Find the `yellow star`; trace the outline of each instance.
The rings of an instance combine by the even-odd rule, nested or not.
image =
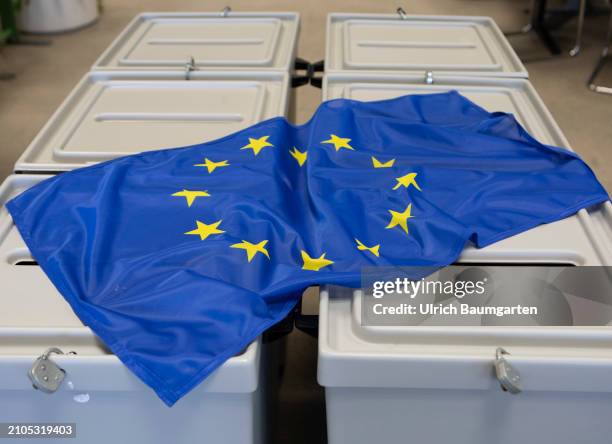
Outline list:
[[[234,244],[229,247],[233,248],[242,249],[246,250],[248,262],[250,262],[253,258],[258,252],[264,254],[270,260],[270,256],[265,246],[268,242],[268,240],[264,240],[256,244],[251,243],[244,240],[240,243]]]
[[[183,189],[183,191],[177,192],[171,195],[174,196],[181,197],[185,197],[187,201],[188,207],[192,207],[191,206],[197,197],[208,197],[211,195],[206,192],[208,191],[196,191]]]
[[[349,138],[341,138],[333,134],[331,134],[330,139],[320,142],[322,143],[333,144],[335,148],[336,151],[338,151],[342,148],[350,149],[351,150],[355,150],[348,143],[352,140]]]
[[[226,232],[217,228],[222,221],[223,220],[218,221],[211,224],[206,224],[196,220],[197,228],[191,231],[187,232],[183,234],[190,235],[199,235],[202,241],[208,237],[213,234],[220,234]]]
[[[393,190],[397,190],[400,186],[405,186],[403,187],[407,188],[411,185],[413,185],[417,190],[422,191],[418,184],[417,185],[416,179],[417,173],[410,173],[406,175],[398,178],[396,178],[397,182],[398,182],[393,189]]]
[[[389,210],[392,216],[392,218],[388,225],[384,228],[389,229],[399,225],[408,235],[408,230],[407,219],[414,217],[411,214],[411,204],[409,204],[404,211],[400,213],[392,210]]]
[[[334,262],[325,258],[325,252],[318,258],[311,258],[305,251],[301,250],[301,256],[303,261],[303,265],[302,269],[314,271],[318,271],[322,268],[327,266],[333,264]]]
[[[293,147],[293,151],[290,151],[290,154],[296,159],[300,166],[300,167],[303,166],[307,159],[307,151],[303,152],[300,152],[297,148]]]
[[[264,136],[257,139],[249,138],[249,144],[248,144],[241,148],[241,150],[248,149],[252,149],[256,157],[264,147],[271,147],[275,146],[267,141],[270,136]]]
[[[370,158],[372,159],[373,167],[376,168],[389,168],[393,166],[396,159],[392,159],[388,161],[383,163],[381,162],[373,156]]]
[[[360,240],[355,238],[357,245],[358,250],[363,251],[369,251],[377,257],[379,257],[379,254],[380,244],[375,245],[371,247],[368,247],[363,244]]]
[[[212,161],[207,158],[205,158],[205,163],[201,164],[196,164],[193,166],[200,167],[206,167],[208,171],[209,174],[213,172],[216,168],[220,167],[229,166],[229,164],[227,160],[225,160],[217,162]]]

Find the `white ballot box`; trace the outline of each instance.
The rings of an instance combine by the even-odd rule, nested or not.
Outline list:
[[[478,444],[609,442],[612,430],[612,326],[452,326],[435,323],[405,326],[373,326],[362,323],[363,292],[340,287],[326,287],[320,292],[318,380],[325,389],[329,444],[351,444],[412,442]],[[423,17],[387,15],[332,14],[328,21],[326,72],[323,79],[323,101],[340,98],[368,101],[387,99],[409,94],[427,94],[455,90],[486,110],[512,113],[531,135],[542,143],[571,148],[526,76],[526,71],[491,19],[481,18]],[[458,260],[459,264],[540,265],[612,265],[612,207],[607,203],[559,221],[537,227],[479,250],[469,245]],[[515,395],[502,391],[494,369],[498,346],[511,353],[504,357],[519,374],[523,391]]]

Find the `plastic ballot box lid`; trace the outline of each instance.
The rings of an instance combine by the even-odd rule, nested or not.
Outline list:
[[[494,21],[490,17],[432,16],[385,14],[353,14],[335,13],[328,16],[325,66],[326,72],[353,71],[419,73],[430,71],[437,73],[459,73],[483,76],[528,77],[526,69]]]
[[[219,13],[145,13],[137,15],[94,64],[93,69],[151,69],[168,68],[182,70],[193,60],[194,68],[207,70],[226,69],[277,70],[288,71],[292,68],[299,27],[299,15],[295,13],[249,13],[227,11]]]
[[[97,338],[90,329],[84,326],[42,270],[33,259],[4,205],[8,200],[43,180],[53,176],[20,174],[9,176],[0,187],[0,375],[0,393],[3,389],[18,390],[33,390],[26,373],[36,357],[50,347],[58,347],[66,353],[74,350],[77,355],[52,356],[63,364],[73,386],[81,390],[110,390],[117,391],[148,390]],[[228,360],[198,387],[195,391],[238,393],[255,391],[257,384],[261,344],[259,340],[251,344],[243,353]],[[161,400],[154,400],[154,394],[150,390],[151,400],[162,405]]]
[[[86,74],[19,158],[15,166],[16,172],[60,172],[139,152],[185,146],[213,140],[232,133],[269,118],[286,115],[288,108],[288,73],[275,72],[218,71],[214,72],[194,71],[186,81],[181,72],[139,71],[99,71]]]

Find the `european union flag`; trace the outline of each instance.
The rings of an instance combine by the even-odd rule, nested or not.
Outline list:
[[[33,187],[8,203],[9,211],[35,259],[79,316],[133,372],[152,388],[170,406],[224,362],[289,313],[306,287],[324,283],[359,286],[362,266],[412,265],[440,267],[454,262],[469,240],[481,247],[537,225],[566,217],[583,208],[609,199],[589,167],[576,154],[537,142],[508,114],[487,112],[455,92],[440,94],[406,96],[398,99],[365,103],[343,99],[324,102],[306,125],[293,126],[282,118],[271,119],[221,139],[200,145],[138,154],[59,175]]]

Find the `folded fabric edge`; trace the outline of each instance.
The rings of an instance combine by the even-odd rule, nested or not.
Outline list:
[[[196,374],[181,386],[176,389],[169,389],[164,387],[165,383],[156,373],[133,359],[120,340],[100,326],[99,322],[95,315],[87,310],[86,305],[64,285],[62,277],[49,268],[45,259],[37,250],[28,233],[27,225],[21,219],[21,214],[14,201],[9,201],[6,206],[17,228],[33,257],[58,291],[69,304],[79,319],[94,332],[111,351],[140,379],[155,392],[160,399],[170,408],[181,398],[198,385],[208,376],[233,356],[240,353],[262,333],[285,318],[297,303],[299,299],[287,301],[277,317],[271,319],[254,329],[233,345],[227,348],[225,352],[217,356],[214,360],[198,370]]]
[[[524,225],[499,233],[489,239],[478,240],[477,245],[478,248],[483,248],[512,236],[529,230],[538,226],[561,220],[571,216],[583,209],[608,201],[610,197],[606,194],[603,194],[596,197],[582,201],[577,204],[565,209],[560,213],[547,217],[531,221]]]

